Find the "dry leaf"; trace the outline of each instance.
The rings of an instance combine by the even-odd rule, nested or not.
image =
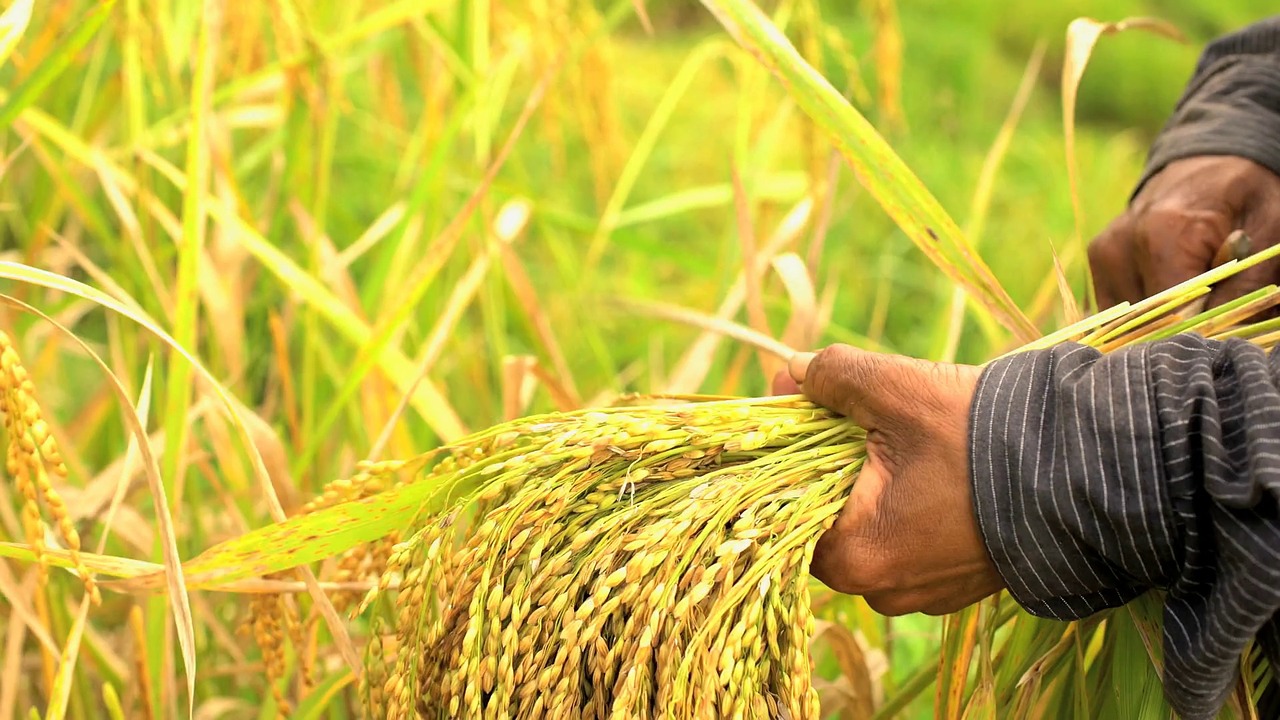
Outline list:
[[[847,627],[825,620],[816,620],[811,647],[820,643],[829,648],[841,671],[841,676],[848,684],[849,694],[846,699],[847,704],[842,717],[848,720],[867,720],[874,714],[875,702],[872,678],[863,649],[854,635]]]
[[[788,346],[799,348],[811,348],[815,342],[819,328],[817,324],[817,301],[816,292],[805,262],[796,253],[786,253],[773,259],[772,266],[781,279],[787,292],[791,308],[791,315],[781,341]]]
[[[664,387],[664,392],[677,393],[692,393],[700,387],[709,370],[724,334],[705,328],[703,333],[690,345],[676,365]],[[770,260],[778,253],[792,246],[808,224],[813,208],[812,198],[806,197],[798,202],[780,223],[760,254],[762,260]],[[741,271],[714,316],[727,321],[737,314],[745,299],[745,273]]]
[[[536,388],[532,370],[536,363],[536,357],[525,355],[504,357],[502,361],[502,382],[503,416],[505,420],[515,420],[526,412]]]
[[[1085,16],[1072,21],[1067,28],[1065,56],[1062,74],[1062,94],[1065,149],[1068,166],[1069,186],[1075,215],[1077,240],[1083,236],[1083,214],[1079,193],[1075,154],[1075,108],[1079,85],[1091,54],[1099,38],[1103,35],[1109,35],[1132,29],[1142,30],[1185,43],[1186,39],[1176,27],[1167,21],[1146,17],[1134,17],[1115,22],[1101,22]]]

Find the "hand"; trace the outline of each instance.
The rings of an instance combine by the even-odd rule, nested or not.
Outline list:
[[[801,353],[789,365],[792,382],[775,377],[774,392],[788,395],[798,386],[812,401],[849,417],[867,431],[867,458],[851,494],[833,527],[817,542],[811,573],[835,591],[863,596],[874,611],[890,616],[922,611],[934,615],[955,612],[1005,587],[980,536],[969,479],[967,418],[981,369],[969,366],[936,364],[833,345],[814,355]]]
[[[1231,232],[1241,228],[1250,239],[1249,255],[1280,242],[1280,176],[1247,159],[1231,156],[1203,156],[1174,161],[1151,178],[1134,199],[1127,211],[1112,222],[1089,246],[1088,256],[1100,310],[1124,301],[1135,302],[1201,274],[1228,257],[1222,245]],[[1207,297],[1206,307],[1212,308],[1280,279],[1280,262],[1265,262],[1220,283]]]

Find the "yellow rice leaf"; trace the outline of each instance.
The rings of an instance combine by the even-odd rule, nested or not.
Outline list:
[[[32,0],[17,0],[0,15],[0,65],[6,62],[26,30],[29,23],[33,5]]]
[[[1134,17],[1115,22],[1103,22],[1083,16],[1071,22],[1067,29],[1065,57],[1062,73],[1062,94],[1065,149],[1068,166],[1069,185],[1075,217],[1077,238],[1082,237],[1083,220],[1078,185],[1078,175],[1075,157],[1075,110],[1078,88],[1089,59],[1099,38],[1132,29],[1142,30],[1182,42],[1186,41],[1177,27],[1166,21],[1147,17]]]

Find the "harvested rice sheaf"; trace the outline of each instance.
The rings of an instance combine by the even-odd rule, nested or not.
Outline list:
[[[809,647],[815,624],[810,607],[809,566],[816,541],[836,520],[864,461],[866,435],[849,421],[797,397],[753,399],[649,398],[647,404],[533,417],[501,425],[440,450],[416,482],[435,483],[439,493],[387,553],[377,589],[366,596],[358,611],[377,603],[388,623],[368,647],[362,691],[370,716],[390,718],[818,718]],[[1241,337],[1268,348],[1280,339],[1280,322],[1272,320],[1241,327],[1244,317],[1280,303],[1280,293],[1273,285],[1225,306],[1187,319],[1174,315],[1240,266],[1219,270],[1131,307],[1109,310],[1036,343],[1082,342],[1105,351],[1187,330],[1213,337]]]
[[[446,473],[448,482],[475,489],[446,512],[431,518],[391,552],[386,577],[398,577],[394,660],[379,652],[374,675],[385,678],[374,713],[382,717],[646,717],[657,707],[677,717],[814,717],[818,706],[807,655],[814,622],[808,608],[808,567],[815,542],[835,519],[862,463],[865,436],[848,421],[796,398],[675,402],[557,415],[516,423],[452,448],[469,461]]]

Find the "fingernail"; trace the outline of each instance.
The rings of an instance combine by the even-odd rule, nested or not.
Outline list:
[[[788,370],[793,380],[799,384],[803,384],[805,380],[809,366],[815,356],[815,353],[805,352],[801,352],[792,356],[788,363]]]

